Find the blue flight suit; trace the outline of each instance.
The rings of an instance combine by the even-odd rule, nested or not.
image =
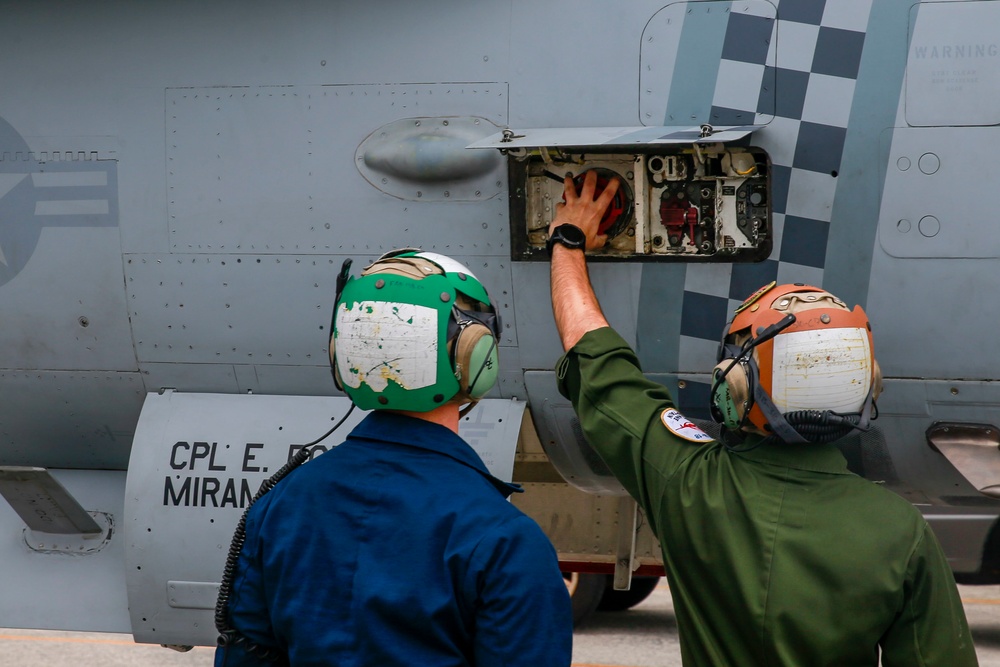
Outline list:
[[[570,600],[552,546],[537,524],[505,499],[518,488],[491,476],[475,451],[446,427],[398,414],[378,411],[366,417],[339,446],[295,470],[251,507],[229,606],[229,623],[253,642],[283,651],[294,666],[354,666],[488,667],[514,665],[568,666],[571,660],[572,628]],[[270,665],[238,644],[217,649],[215,666],[236,667]]]

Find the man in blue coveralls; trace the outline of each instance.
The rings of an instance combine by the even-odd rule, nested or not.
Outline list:
[[[572,629],[570,603],[553,548],[537,524],[506,501],[519,488],[493,477],[473,449],[458,436],[459,417],[489,390],[497,378],[498,317],[483,286],[467,268],[445,256],[411,250],[391,253],[340,286],[330,348],[331,364],[339,384],[357,406],[372,411],[341,445],[293,471],[253,503],[245,518],[245,539],[235,547],[217,617],[221,635],[215,665],[227,667],[269,665],[489,667],[513,665],[569,666],[571,657]]]

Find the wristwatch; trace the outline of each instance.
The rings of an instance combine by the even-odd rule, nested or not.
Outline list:
[[[587,241],[586,236],[582,229],[572,224],[566,224],[558,225],[547,240],[546,247],[549,257],[551,258],[554,244],[558,243],[568,248],[575,249],[585,250]]]

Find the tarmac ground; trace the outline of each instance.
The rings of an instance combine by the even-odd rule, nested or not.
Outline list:
[[[573,667],[660,667],[681,664],[676,624],[669,589],[662,583],[642,604],[623,612],[598,612],[584,622],[574,634]],[[185,654],[153,645],[134,643],[130,635],[9,629],[0,629],[0,664],[21,667],[76,667],[94,665],[106,667],[208,667],[213,664],[214,648],[196,647]],[[1000,586],[959,586],[981,667],[1000,667]]]

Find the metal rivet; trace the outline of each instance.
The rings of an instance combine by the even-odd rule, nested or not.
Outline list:
[[[383,396],[379,396],[378,398],[378,402],[383,405],[384,405],[388,404],[388,400],[387,398]]]
[[[820,319],[822,323],[826,324],[830,323],[831,319],[829,315],[825,313],[821,315]]]
[[[447,302],[451,300],[451,296],[450,294],[446,292],[442,292],[440,296],[440,297],[443,302]]]
[[[442,394],[438,394],[433,397],[434,402],[439,403],[443,402],[444,401],[444,397]]]
[[[378,279],[375,284],[376,289],[380,289],[385,286],[385,281],[382,279]]]

